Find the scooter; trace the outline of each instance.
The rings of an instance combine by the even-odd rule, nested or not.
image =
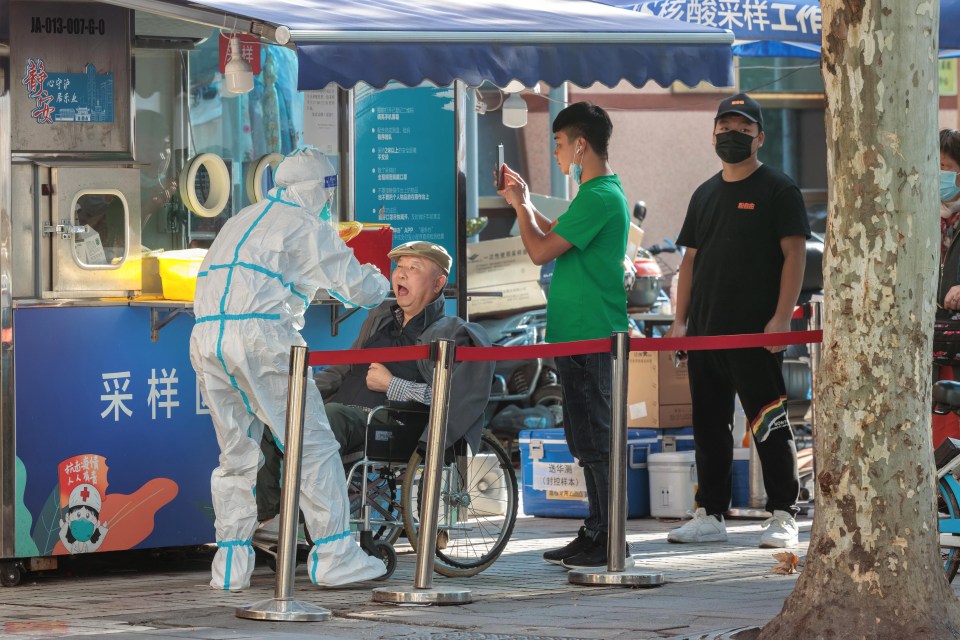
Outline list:
[[[548,408],[553,415],[554,427],[563,423],[562,396],[553,358],[539,359],[530,360],[497,361],[492,389],[487,411],[488,422],[499,412],[511,405],[522,409],[539,406]],[[525,346],[543,343],[547,315],[543,308],[519,313],[504,319],[487,319],[478,321],[487,331],[493,345],[502,346]]]

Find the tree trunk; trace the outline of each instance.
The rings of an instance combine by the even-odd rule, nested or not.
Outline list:
[[[938,0],[822,0],[824,34],[822,68],[827,98],[826,122],[830,194],[825,267],[825,330],[816,385],[816,502],[811,541],[805,566],[781,613],[762,630],[761,640],[960,638],[960,606],[945,578],[940,562],[931,440],[931,340],[939,256],[938,202],[937,71]]]

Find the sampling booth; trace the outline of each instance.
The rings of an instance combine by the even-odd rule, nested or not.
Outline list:
[[[523,85],[630,81],[730,85],[732,70],[728,32],[644,16],[580,0],[466,2],[437,0],[414,3],[308,0],[297,6],[249,1],[112,0],[103,3],[0,0],[0,498],[0,583],[15,585],[25,571],[53,568],[62,554],[195,545],[214,541],[209,477],[219,457],[216,439],[189,360],[191,277],[224,220],[268,191],[274,166],[295,147],[312,143],[339,162],[338,218],[363,261],[380,261],[391,244],[425,238],[442,244],[456,258],[447,293],[451,313],[466,314],[466,218],[475,214],[477,169],[468,131],[474,126],[473,87],[519,80]],[[348,347],[363,316],[322,294],[309,308],[305,335],[312,350]]]

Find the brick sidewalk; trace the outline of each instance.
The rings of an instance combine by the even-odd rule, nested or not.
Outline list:
[[[0,638],[49,638],[78,637],[151,640],[195,638],[371,639],[380,638],[463,640],[538,638],[626,639],[684,637],[713,630],[761,625],[778,613],[797,576],[772,575],[772,550],[756,548],[761,530],[759,521],[728,521],[729,543],[680,546],[666,543],[666,532],[677,524],[647,519],[629,520],[627,537],[639,570],[664,573],[666,584],[653,590],[569,585],[564,569],[541,561],[542,551],[567,543],[580,523],[575,520],[520,517],[512,539],[503,555],[490,569],[472,578],[454,579],[435,576],[434,586],[454,586],[471,590],[474,603],[447,607],[399,606],[371,602],[370,589],[377,586],[409,587],[413,584],[415,557],[408,546],[401,545],[397,571],[389,581],[333,590],[312,588],[302,565],[297,572],[294,598],[331,609],[335,618],[321,623],[273,623],[242,620],[234,617],[234,609],[273,596],[274,574],[265,565],[257,567],[250,590],[233,594],[208,588],[209,555],[186,558],[144,564],[142,556],[111,554],[109,565],[100,559],[97,566],[26,577],[22,586],[0,590]],[[800,556],[805,553],[810,521],[802,520]]]

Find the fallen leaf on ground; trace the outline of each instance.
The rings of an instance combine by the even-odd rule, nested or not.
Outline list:
[[[772,573],[784,575],[789,575],[796,572],[799,560],[798,556],[792,552],[787,551],[783,552],[775,553],[771,555],[779,563],[772,569]]]

